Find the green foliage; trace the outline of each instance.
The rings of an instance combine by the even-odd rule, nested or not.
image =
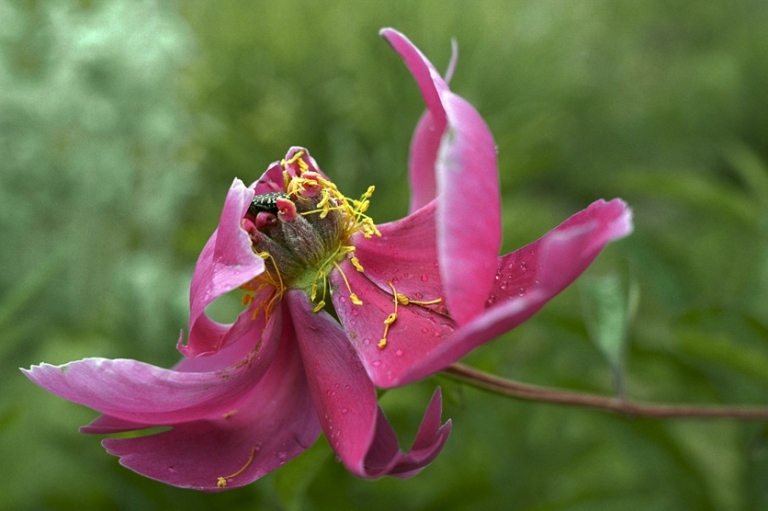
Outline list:
[[[143,478],[123,468],[90,437],[76,432],[96,414],[34,388],[15,368],[44,361],[60,363],[88,356],[132,357],[160,365],[173,364],[179,329],[186,328],[187,287],[195,259],[218,219],[221,203],[234,176],[252,182],[291,145],[303,145],[351,197],[376,184],[370,213],[379,223],[403,216],[408,205],[407,158],[410,136],[424,105],[401,59],[376,34],[381,26],[403,30],[441,69],[449,62],[451,37],[457,37],[461,56],[451,87],[478,107],[497,138],[504,205],[505,252],[527,243],[597,198],[621,196],[633,206],[636,228],[633,236],[606,249],[584,278],[585,293],[569,288],[526,324],[470,355],[465,362],[497,374],[527,382],[612,394],[614,372],[623,364],[623,387],[630,398],[655,401],[768,405],[768,60],[768,4],[760,0],[726,2],[478,0],[335,2],[280,1],[184,2],[109,0],[44,2],[1,0],[0,7],[0,411],[0,509],[310,509],[701,510],[766,508],[768,427],[760,423],[631,419],[592,411],[505,400],[438,377],[384,394],[382,402],[402,439],[412,439],[435,384],[442,384],[454,430],[444,452],[416,478],[362,481],[346,473],[323,440],[298,459],[248,487],[210,496],[179,490]],[[624,301],[633,294],[615,285],[613,275],[633,284],[639,299],[630,323]]]

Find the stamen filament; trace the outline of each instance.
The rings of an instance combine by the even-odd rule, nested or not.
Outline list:
[[[217,478],[217,485],[219,488],[223,488],[227,486],[227,481],[236,477],[243,473],[251,464],[255,456],[255,454],[258,449],[257,447],[253,447],[249,457],[245,464],[237,471],[229,476],[221,477]]]
[[[334,260],[333,265],[339,272],[342,277],[349,292],[349,296],[353,304],[358,305],[363,305],[363,303],[352,290],[347,278],[344,272],[338,264]]]

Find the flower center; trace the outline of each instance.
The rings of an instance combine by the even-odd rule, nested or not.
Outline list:
[[[273,292],[272,299],[262,301],[267,315],[286,289],[303,289],[316,304],[315,311],[322,309],[329,289],[328,275],[335,268],[343,274],[337,262],[347,257],[359,272],[364,270],[354,255],[355,247],[349,244],[349,237],[358,231],[368,238],[381,235],[370,217],[365,215],[374,187],[370,186],[359,200],[347,198],[315,166],[314,162],[305,151],[299,150],[279,163],[281,173],[267,171],[266,176],[273,176],[266,184],[271,191],[254,197],[242,224],[250,236],[254,252],[265,260],[266,271],[242,287],[247,291],[243,303],[249,304],[255,295],[269,289]],[[352,303],[362,303],[347,285]]]

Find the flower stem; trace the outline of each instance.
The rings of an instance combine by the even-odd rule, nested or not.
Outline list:
[[[598,409],[632,416],[656,418],[726,418],[746,420],[768,419],[768,408],[715,406],[706,406],[639,403],[623,399],[531,385],[500,378],[461,364],[453,364],[443,371],[445,375],[480,389],[521,400],[552,403]]]

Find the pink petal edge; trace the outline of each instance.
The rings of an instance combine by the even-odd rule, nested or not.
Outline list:
[[[269,322],[262,338],[253,342],[254,348],[239,363],[211,372],[185,372],[161,368],[133,360],[117,359],[89,358],[59,366],[42,364],[23,371],[28,378],[41,387],[65,399],[86,406],[117,419],[144,424],[161,425],[206,418],[220,414],[237,405],[260,380],[270,366],[277,348],[282,323],[280,314],[275,313]],[[253,335],[260,335],[260,328],[253,331]]]

